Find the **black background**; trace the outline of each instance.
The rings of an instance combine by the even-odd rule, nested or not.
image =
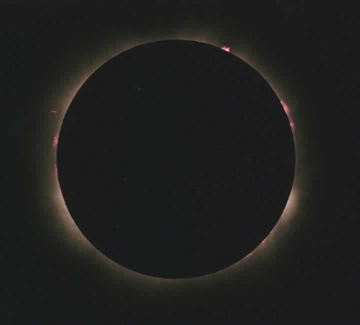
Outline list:
[[[220,1],[177,4],[173,1],[151,4],[134,1],[116,7],[31,4],[2,5],[0,9],[1,103],[0,172],[1,192],[1,247],[0,314],[2,324],[60,324],[91,323],[148,324],[161,321],[184,324],[206,322],[220,325],[235,322],[268,324],[343,323],[348,316],[355,320],[357,303],[355,298],[359,288],[358,236],[359,232],[358,209],[359,180],[358,169],[358,109],[355,83],[359,51],[358,18],[354,10],[343,3],[334,7],[297,1],[274,1],[246,7],[237,7]],[[217,30],[235,40],[240,35],[274,65],[267,68],[272,71],[280,64],[301,100],[301,110],[297,114],[306,128],[303,150],[310,150],[312,179],[311,190],[306,194],[309,198],[308,213],[304,213],[302,221],[291,225],[291,245],[284,248],[286,258],[274,258],[274,268],[262,270],[253,267],[242,281],[229,279],[226,289],[219,286],[201,291],[184,285],[181,296],[171,297],[171,289],[164,294],[155,294],[161,288],[148,291],[134,288],[134,282],[111,279],[105,283],[95,271],[77,255],[68,253],[57,238],[47,217],[48,212],[40,202],[36,187],[42,176],[33,170],[47,158],[41,155],[42,148],[51,144],[50,128],[44,107],[49,107],[56,90],[67,86],[67,81],[104,49],[103,44],[110,44],[123,35],[145,35],[149,29],[161,35],[183,26],[193,31],[210,25],[215,36]]]

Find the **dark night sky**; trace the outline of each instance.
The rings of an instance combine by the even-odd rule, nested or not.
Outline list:
[[[324,8],[310,3],[280,0],[245,8],[218,1],[207,4],[203,2],[175,4],[174,0],[153,5],[136,2],[110,8],[105,7],[31,4],[0,5],[1,104],[0,169],[1,262],[0,293],[0,318],[2,324],[63,324],[90,323],[150,324],[158,322],[186,324],[199,323],[225,324],[235,322],[267,324],[343,323],[343,317],[356,316],[356,300],[349,297],[359,289],[358,221],[359,161],[357,88],[354,83],[359,48],[356,16],[352,9],[344,5]],[[288,224],[286,235],[266,258],[250,263],[246,269],[221,277],[178,285],[150,282],[109,270],[85,249],[77,249],[67,235],[50,202],[51,183],[47,179],[53,133],[56,127],[56,119],[50,110],[61,107],[62,94],[70,94],[83,74],[118,48],[122,42],[131,45],[135,39],[145,40],[171,36],[179,38],[206,34],[209,40],[246,52],[249,58],[260,66],[288,96],[289,108],[295,107],[294,122],[300,136],[295,140],[306,158],[302,175],[306,175],[306,193],[302,193],[302,207]]]

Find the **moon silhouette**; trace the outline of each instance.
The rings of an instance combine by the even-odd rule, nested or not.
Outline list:
[[[138,273],[164,278],[189,278],[216,272],[236,263],[257,247],[273,228],[281,216],[289,196],[294,179],[295,161],[294,141],[288,117],[274,91],[258,72],[232,53],[205,43],[181,40],[169,40],[143,44],[123,52],[107,62],[91,75],[75,96],[64,118],[57,144],[57,164],[59,181],[66,205],[79,229],[96,248],[115,262]]]

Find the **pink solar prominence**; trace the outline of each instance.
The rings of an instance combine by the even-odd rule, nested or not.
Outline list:
[[[294,123],[291,118],[291,113],[289,108],[285,102],[281,100],[280,99],[281,105],[282,105],[284,110],[288,117],[292,131],[294,132]]]
[[[227,52],[230,52],[230,47],[224,46],[222,47],[221,48],[221,49]]]

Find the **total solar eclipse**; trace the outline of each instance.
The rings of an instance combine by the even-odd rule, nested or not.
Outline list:
[[[209,44],[192,41],[170,40],[142,44],[126,51],[109,60],[90,76],[76,94],[65,116],[60,132],[57,150],[57,164],[60,187],[69,212],[84,236],[102,253],[122,266],[139,273],[164,278],[190,278],[216,272],[232,265],[243,258],[256,248],[275,226],[285,207],[294,181],[295,161],[294,140],[288,118],[276,94],[259,73],[235,55]]]

